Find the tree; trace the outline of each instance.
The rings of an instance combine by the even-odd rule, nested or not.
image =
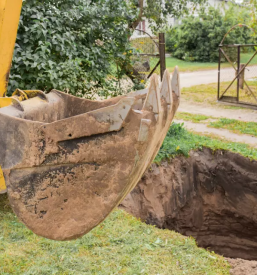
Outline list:
[[[219,56],[218,47],[224,36],[230,28],[239,23],[249,24],[249,10],[233,5],[232,5],[223,13],[220,9],[216,9],[212,7],[204,8],[200,9],[197,17],[190,15],[184,18],[181,24],[171,29],[168,34],[167,39],[167,48],[169,52],[171,52],[174,57],[188,61],[200,61],[204,62],[217,61]],[[226,44],[232,44],[237,43],[246,44],[251,42],[252,36],[251,30],[244,28],[237,28],[227,36],[224,42]],[[235,51],[228,51],[230,55],[234,58]]]
[[[255,38],[257,35],[257,0],[244,0],[243,3],[243,5],[250,9],[251,13],[251,26],[255,31]]]
[[[158,29],[166,27],[167,23],[167,19],[170,17],[174,17],[178,18],[186,15],[193,11],[201,4],[205,3],[207,0],[131,0],[139,11],[138,13],[138,17],[130,23],[130,27],[135,29],[139,23],[144,17],[148,19],[153,30],[158,30]]]

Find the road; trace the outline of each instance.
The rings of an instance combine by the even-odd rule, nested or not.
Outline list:
[[[185,112],[193,114],[201,114],[217,118],[223,117],[224,118],[228,118],[250,122],[257,122],[257,110],[246,109],[246,108],[238,110],[239,109],[228,109],[221,105],[216,105],[202,104],[190,101],[184,100],[182,94],[181,102],[178,111],[181,112]],[[257,137],[246,135],[240,135],[232,133],[227,130],[221,129],[210,128],[203,124],[199,123],[193,123],[189,121],[184,121],[174,120],[179,123],[184,122],[185,127],[189,130],[200,133],[206,134],[214,134],[224,138],[231,141],[245,143],[257,148]],[[204,84],[217,83],[218,79],[218,70],[209,70],[207,71],[199,71],[191,73],[180,73],[180,81],[181,87],[189,87]],[[222,77],[221,81],[231,81],[235,76],[235,72],[233,68],[222,69]],[[251,66],[245,73],[245,79],[249,80],[257,77],[257,66]]]
[[[200,71],[188,73],[180,73],[181,83],[181,87],[189,87],[197,85],[204,84],[214,83],[218,82],[218,69],[216,70],[212,70]],[[235,76],[235,71],[232,67],[230,68],[221,69],[221,81],[232,81]],[[257,66],[251,66],[247,68],[245,72],[245,79],[257,78]]]

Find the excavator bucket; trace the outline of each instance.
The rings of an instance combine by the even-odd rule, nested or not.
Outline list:
[[[180,93],[179,84],[179,74],[176,68],[171,79],[169,72],[165,72],[162,83],[159,83],[157,75],[153,75],[148,88],[122,96],[102,101],[92,101],[79,98],[54,90],[47,94],[39,91],[23,91],[17,90],[12,98],[2,98],[0,109],[0,190],[5,185],[12,208],[20,220],[36,234],[54,240],[70,240],[84,235],[105,219],[108,215],[136,185],[155,157],[167,133],[179,104]]]
[[[7,86],[22,4],[22,0],[0,0],[0,194],[7,191],[12,208],[20,220],[36,234],[55,240],[69,240],[82,236],[103,221],[108,215],[135,186],[148,166],[152,162],[162,143],[178,107],[180,95],[178,70],[175,69],[172,79],[166,70],[161,85],[156,75],[152,76],[149,88],[119,97],[103,101],[92,101],[71,96],[67,94],[54,90],[48,94],[38,91],[26,91],[16,90],[10,98],[6,97]]]

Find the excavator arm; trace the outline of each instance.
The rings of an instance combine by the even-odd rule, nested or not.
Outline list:
[[[177,67],[171,77],[168,71],[165,72],[161,84],[157,75],[152,76],[149,85],[146,89],[127,94],[122,96],[101,101],[93,101],[75,97],[59,91],[54,90],[47,94],[40,91],[24,91],[17,89],[10,98],[6,96],[6,91],[17,31],[22,0],[0,0],[0,183],[0,193],[7,192],[12,209],[21,221],[36,234],[54,240],[70,240],[84,235],[105,219],[109,214],[137,184],[145,171],[154,159],[166,135],[178,107],[180,98],[179,75]]]
[[[22,0],[0,0],[0,104],[0,108],[12,104],[12,100],[5,98],[6,99],[1,98],[1,97],[5,97],[8,83],[10,70],[17,33],[22,4]],[[6,190],[5,182],[2,170],[0,165],[0,194]]]
[[[19,22],[22,4],[22,0],[0,0],[0,97],[4,97],[6,93],[9,77],[10,70],[12,61],[14,48],[16,39]],[[2,105],[0,100],[0,106],[3,107],[2,102]]]

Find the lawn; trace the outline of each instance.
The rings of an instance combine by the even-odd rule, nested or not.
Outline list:
[[[218,67],[218,63],[206,62],[207,63],[199,62],[191,62],[185,61],[172,57],[167,57],[166,60],[166,65],[167,69],[171,72],[173,71],[175,66],[178,66],[181,73],[182,72],[191,72],[195,71],[208,70],[217,69]]]
[[[191,101],[199,103],[207,103],[213,105],[217,104],[217,96],[218,84],[216,83],[213,83],[209,84],[203,84],[190,87],[183,88],[181,92],[182,93],[182,97],[184,100]],[[256,102],[245,86],[243,90],[240,90],[239,98],[241,102],[250,103],[256,103]],[[232,96],[236,97],[236,82],[235,81],[231,88],[224,94],[228,96]],[[247,81],[248,85],[255,95],[257,95],[257,81]],[[229,82],[221,82],[220,87],[220,94],[222,94],[227,88],[231,82],[227,81]],[[240,106],[232,107],[240,109],[241,108]],[[227,106],[226,108],[231,108],[231,106],[229,107]]]
[[[246,122],[238,120],[225,118],[216,118],[211,116],[207,116],[198,114],[192,114],[184,112],[178,112],[175,118],[179,120],[188,121],[190,121],[194,123],[203,123],[207,125],[207,126],[211,128],[226,129],[232,132],[239,134],[245,134],[257,137],[257,123],[255,122]]]
[[[181,94],[182,92],[182,97],[184,100],[198,102],[196,103],[201,103],[216,104],[217,102],[217,83],[213,83],[209,84],[203,84],[185,88],[182,89]],[[224,88],[228,86],[229,84],[227,81],[226,83],[222,83],[222,84]]]
[[[167,57],[166,60],[166,66],[169,70],[171,72],[173,71],[175,66],[179,66],[180,73],[181,72],[189,72],[205,70],[217,70],[218,68],[218,62],[191,62],[185,61],[172,57]],[[242,53],[241,56],[241,63],[247,63],[250,58],[252,57],[252,53]],[[222,63],[222,68],[229,67],[227,68],[233,67],[228,63]],[[252,65],[257,64],[257,55],[250,64]]]
[[[197,247],[195,240],[193,238],[185,237],[172,231],[158,229],[153,226],[148,225],[135,218],[123,211],[117,209],[101,224],[88,234],[78,240],[65,242],[60,242],[48,240],[37,236],[27,229],[17,219],[1,197],[0,203],[0,274],[25,275],[46,275],[51,274],[70,275],[74,274],[79,275],[85,274],[92,275],[122,274],[177,275],[183,274],[198,275],[205,274],[214,275],[229,274],[230,267],[224,258],[213,253]]]
[[[228,150],[242,155],[242,156],[257,160],[257,149],[250,146],[246,144],[228,141],[222,139],[217,136],[211,136],[201,135],[190,132],[185,129],[183,124],[173,123],[169,130],[167,135],[159,152],[155,159],[155,163],[159,163],[165,159],[173,158],[178,155],[183,155],[188,156],[191,150],[200,150],[204,147],[212,148],[210,149],[215,150],[220,149],[224,150]],[[205,120],[204,116],[202,119],[198,118],[198,120]]]
[[[183,112],[177,112],[175,116],[176,119],[186,121],[190,121],[196,123],[200,123],[209,119],[212,118],[212,117],[204,115],[198,114],[194,114]]]
[[[246,122],[240,121],[233,119],[223,118],[221,118],[216,121],[210,122],[208,126],[209,127],[226,129],[235,133],[240,134],[247,134],[253,136],[257,136],[257,123],[255,122]]]

